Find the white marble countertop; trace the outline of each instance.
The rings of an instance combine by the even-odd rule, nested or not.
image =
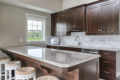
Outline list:
[[[18,47],[14,47],[4,48],[5,50],[16,53],[17,54],[29,57],[35,59],[36,59],[49,64],[60,67],[64,67],[68,68],[66,67],[71,67],[79,64],[84,63],[91,60],[96,59],[100,57],[100,55],[94,54],[90,54],[78,52],[68,51],[53,49],[44,48],[31,46],[22,46]]]
[[[87,46],[75,45],[52,45],[48,44],[51,46],[55,46],[68,47],[76,48],[89,49],[102,50],[115,51],[120,51],[120,47],[106,47],[102,46],[104,47],[92,46],[91,45]]]

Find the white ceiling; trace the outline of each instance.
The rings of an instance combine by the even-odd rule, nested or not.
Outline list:
[[[99,0],[0,0],[1,3],[3,3],[17,6],[31,9],[44,12],[51,13],[52,13],[63,10],[64,9],[70,8],[76,6],[89,3],[92,2],[97,1]]]
[[[52,13],[62,10],[62,2],[63,4],[62,0],[0,0],[1,3],[9,4],[12,5],[22,7],[31,9],[44,12],[51,13]]]

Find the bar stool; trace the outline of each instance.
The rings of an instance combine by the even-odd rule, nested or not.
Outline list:
[[[21,68],[21,62],[19,61],[12,61],[5,64],[5,80],[8,80],[8,76],[9,76],[9,80],[15,79],[15,74],[13,78],[12,75],[12,71],[14,71],[14,74],[18,68]]]
[[[7,54],[6,54],[0,50],[0,80],[2,79],[2,78],[5,74],[4,75],[5,72],[4,67],[5,65],[4,64],[10,61],[10,59]]]
[[[2,79],[2,76],[5,76],[4,72],[5,74],[5,70],[3,69],[6,63],[8,63],[10,60],[10,58],[6,57],[2,58],[0,58],[0,80]]]
[[[22,67],[24,68],[20,68],[16,70],[16,80],[26,80],[24,79],[28,80],[33,78],[33,80],[36,80],[36,73],[35,68],[31,67]]]
[[[6,75],[4,74],[5,72],[4,68],[5,64],[9,62],[10,60],[10,58],[6,57],[2,58],[0,58],[0,80],[3,78],[1,77]]]
[[[37,80],[59,80],[57,77],[53,76],[43,76],[36,79]]]

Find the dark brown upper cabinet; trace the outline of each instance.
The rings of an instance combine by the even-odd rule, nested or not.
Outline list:
[[[119,34],[119,0],[109,0],[111,1],[106,1],[102,3],[101,4],[102,12],[101,10],[101,15],[102,21],[101,19],[102,25],[102,30],[103,34]]]
[[[87,25],[86,29],[86,33],[89,34],[97,34],[101,31],[101,27],[100,23],[101,25],[100,20],[100,4],[98,3],[99,4],[94,4],[87,6],[86,17],[86,27]]]
[[[72,18],[73,22],[74,22],[72,28],[73,26],[73,31],[77,31],[81,32],[85,31],[85,7],[79,7],[81,8],[75,8],[77,9],[73,10],[72,16],[73,14],[73,20]]]
[[[83,8],[79,8],[74,12],[77,14],[76,17],[76,30],[77,28],[80,32],[84,32],[85,30],[85,7],[81,7]]]
[[[56,26],[55,28],[56,24],[56,16],[57,18],[56,14],[52,15],[54,14],[51,14],[51,35],[54,36],[56,35]]]
[[[52,25],[51,28],[52,26],[51,30],[52,36],[61,36],[68,35],[72,32],[77,32],[75,31],[80,32],[85,31],[85,5],[83,6],[84,5],[81,6],[67,10],[57,13],[51,15],[51,18],[52,22],[51,23]]]
[[[66,13],[62,13],[59,15],[57,15],[56,26],[56,35],[58,36],[62,36],[67,35],[67,14]]]
[[[57,36],[66,35],[67,33],[67,18],[66,13],[61,13],[57,14],[52,14],[51,18],[52,17],[51,19],[53,20],[51,20],[52,24],[51,32],[53,36]]]
[[[98,3],[87,5],[86,18],[86,26],[87,24],[86,29],[86,34],[91,34],[95,35],[98,34],[102,35],[101,34],[105,35],[110,34],[119,34],[119,0],[109,0],[107,1],[103,1],[105,2]]]

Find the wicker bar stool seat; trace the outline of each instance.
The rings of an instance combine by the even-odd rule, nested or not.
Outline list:
[[[25,80],[25,79],[29,80],[29,79],[33,78],[33,80],[37,79],[36,78],[36,73],[35,68],[31,67],[22,67],[24,68],[20,68],[16,70],[16,80]]]
[[[15,66],[20,66],[21,64],[21,62],[19,61],[12,61],[7,63],[4,65],[8,67]]]
[[[53,76],[43,76],[36,79],[37,80],[59,80],[57,77]]]
[[[4,64],[9,62],[10,60],[10,58],[8,57],[2,57],[4,58],[0,58],[0,64]]]

